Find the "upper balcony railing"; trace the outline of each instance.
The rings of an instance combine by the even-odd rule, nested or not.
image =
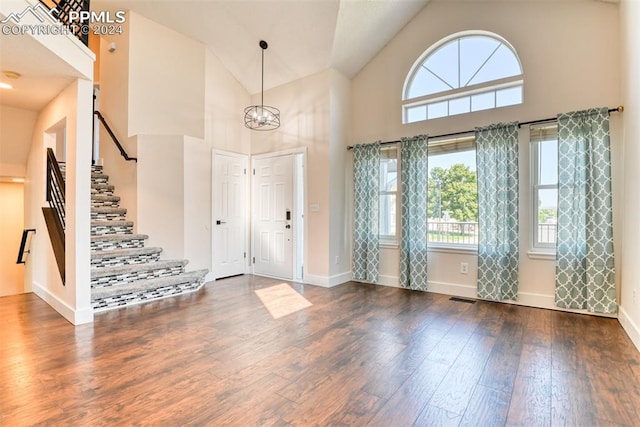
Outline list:
[[[72,19],[72,16],[81,16],[79,12],[88,12],[90,9],[90,0],[41,0],[39,1],[51,10],[55,9],[54,15],[56,15],[59,21],[64,25],[84,44],[88,47],[88,40],[89,28],[85,25],[80,24]]]

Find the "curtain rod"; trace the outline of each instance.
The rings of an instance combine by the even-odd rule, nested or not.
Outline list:
[[[444,134],[439,135],[429,136],[429,139],[444,138],[449,137],[460,136],[470,134],[475,132],[475,130],[470,130],[466,131],[463,131]],[[554,121],[557,120],[557,117],[551,117],[553,118],[541,119],[518,123],[518,127],[526,125],[536,124]],[[617,107],[608,109],[608,113],[617,112],[624,112],[624,108],[622,105]],[[389,141],[382,142],[379,144],[383,145],[400,143],[400,140]],[[347,150],[352,150],[354,146],[347,146]]]

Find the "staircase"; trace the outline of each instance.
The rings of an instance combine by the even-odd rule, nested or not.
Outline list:
[[[148,235],[132,234],[133,222],[126,220],[126,210],[119,206],[120,198],[113,195],[114,187],[108,184],[108,176],[103,174],[102,166],[92,166],[91,205],[91,303],[95,313],[196,291],[202,288],[207,270],[185,272],[186,260],[160,260],[162,248],[144,246]],[[61,172],[65,174],[65,163],[59,163]]]

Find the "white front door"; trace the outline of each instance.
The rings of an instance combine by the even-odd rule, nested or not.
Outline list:
[[[246,190],[247,156],[213,151],[212,193],[212,267],[215,278],[226,277],[245,273],[246,254]]]
[[[254,231],[253,253],[254,259],[254,273],[286,279],[293,279],[293,232],[292,227],[294,222],[293,201],[293,173],[294,155],[284,155],[275,157],[256,159],[254,163]]]

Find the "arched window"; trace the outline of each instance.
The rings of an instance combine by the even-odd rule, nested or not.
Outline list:
[[[478,31],[454,34],[440,41],[425,51],[412,67],[405,81],[403,92],[403,123],[407,123],[519,104],[523,103],[523,69],[514,48],[503,38],[493,33]]]

